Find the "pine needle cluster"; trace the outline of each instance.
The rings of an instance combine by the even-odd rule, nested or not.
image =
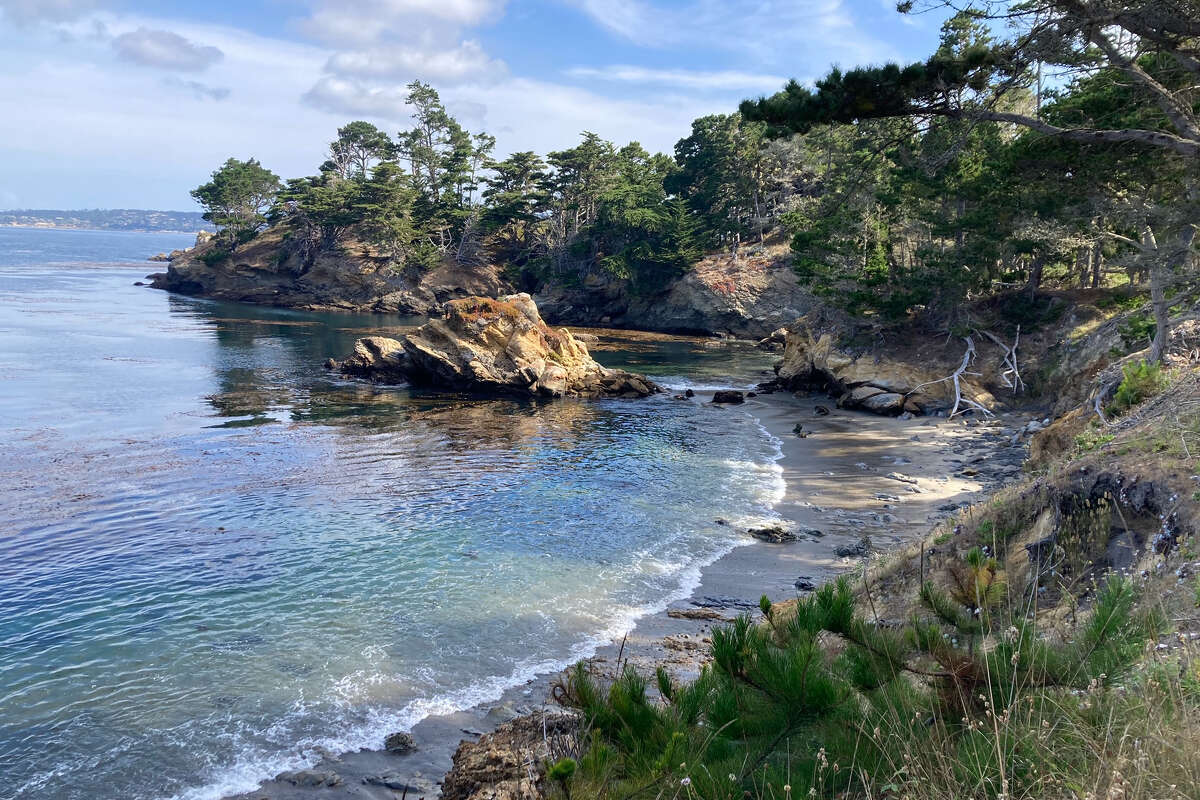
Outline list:
[[[859,614],[850,582],[843,577],[785,609],[763,599],[761,622],[746,615],[712,632],[711,661],[696,680],[679,684],[660,668],[653,684],[629,667],[610,685],[595,679],[583,665],[568,674],[559,698],[584,714],[587,742],[569,790],[574,797],[828,798],[1085,797],[1095,785],[1098,797],[1125,777],[1104,758],[1131,748],[1112,728],[1115,715],[1146,721],[1169,710],[1194,721],[1198,693],[1162,692],[1147,685],[1145,673],[1134,669],[1164,625],[1159,617],[1139,611],[1134,583],[1114,575],[1097,587],[1095,604],[1068,639],[1051,640],[1021,609],[1007,606],[1004,576],[995,560],[977,547],[949,569],[941,587],[929,580],[920,587],[921,611],[903,624],[887,624]],[[1158,797],[1195,797],[1195,760],[1179,759],[1176,771],[1192,775],[1192,789],[1160,782]],[[1157,691],[1159,710],[1150,715],[1145,704]]]

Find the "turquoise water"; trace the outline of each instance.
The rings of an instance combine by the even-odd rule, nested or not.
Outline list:
[[[186,236],[0,229],[0,731],[0,798],[216,798],[312,760],[316,746],[337,750],[372,746],[430,713],[471,706],[534,674],[571,662],[694,585],[700,567],[739,543],[714,518],[768,518],[779,495],[778,445],[748,413],[671,400],[530,403],[423,394],[339,380],[320,367],[366,331],[395,331],[420,321],[395,317],[315,314],[214,303],[132,285],[157,266],[141,259],[189,243]],[[753,349],[707,349],[690,340],[607,342],[598,359],[645,370],[675,385],[749,385],[768,361]]]

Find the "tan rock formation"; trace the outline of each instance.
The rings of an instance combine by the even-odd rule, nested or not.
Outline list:
[[[600,396],[644,397],[661,390],[644,376],[605,368],[592,359],[585,345],[564,328],[552,329],[543,322],[535,304],[527,293],[496,298],[472,297],[445,303],[443,318],[431,321],[399,340],[382,337],[368,337],[357,341],[354,353],[336,367],[345,373],[383,382],[401,381],[462,391],[554,397],[571,396],[593,397]]]

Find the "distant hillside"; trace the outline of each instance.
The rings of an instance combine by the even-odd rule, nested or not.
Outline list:
[[[105,230],[148,231],[197,232],[203,230],[212,230],[212,226],[203,220],[200,212],[126,209],[54,210],[26,209],[22,210],[0,211],[0,226],[23,226],[57,228]]]

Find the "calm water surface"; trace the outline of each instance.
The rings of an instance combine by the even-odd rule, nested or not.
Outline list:
[[[336,750],[381,745],[383,736],[431,713],[471,706],[532,675],[570,662],[691,587],[701,567],[738,543],[714,518],[767,518],[781,491],[777,444],[747,413],[669,400],[530,403],[421,394],[342,381],[322,370],[323,360],[344,355],[359,334],[403,329],[419,319],[301,313],[187,299],[132,285],[155,267],[145,256],[189,244],[189,236],[0,228],[0,798],[216,798],[310,761],[317,746]],[[751,385],[769,360],[752,349],[709,349],[692,340],[629,339],[594,348],[600,361],[646,371],[678,387]]]

